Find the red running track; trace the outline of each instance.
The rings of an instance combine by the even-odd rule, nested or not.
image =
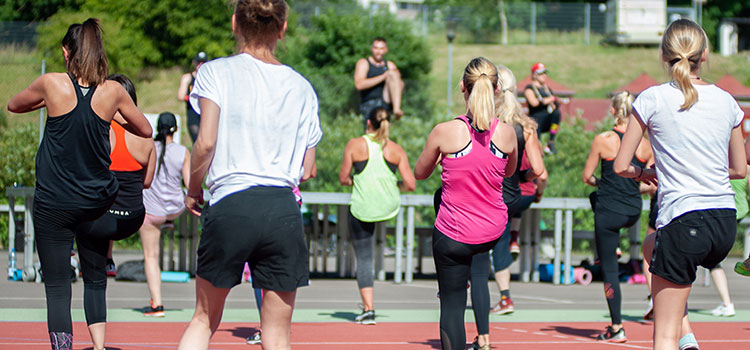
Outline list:
[[[351,349],[354,345],[358,350],[405,349],[440,349],[438,325],[434,323],[383,323],[373,326],[365,326],[347,323],[294,323],[292,329],[292,348],[302,350],[325,349],[338,350]],[[603,331],[605,323],[580,322],[558,323],[535,322],[531,323],[491,323],[491,339],[494,349],[546,350],[550,348],[563,350],[624,349],[651,349],[651,323],[624,322],[629,341],[623,344],[602,343],[595,340],[596,335]],[[155,349],[174,349],[188,323],[120,322],[108,323],[107,350]],[[713,350],[750,349],[750,322],[693,322],[693,326],[702,350]],[[49,349],[45,322],[0,322],[0,349],[26,350]],[[243,323],[222,323],[212,340],[210,349],[243,349],[252,350],[262,348],[257,345],[245,345],[245,338],[256,330],[257,324]],[[75,350],[92,349],[85,323],[74,323]],[[475,334],[475,327],[467,322],[467,340],[471,341]]]

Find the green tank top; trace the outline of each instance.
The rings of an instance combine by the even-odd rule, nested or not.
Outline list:
[[[730,180],[730,183],[735,194],[735,202],[737,211],[736,216],[737,220],[740,220],[746,216],[750,210],[748,203],[748,181],[747,177],[744,179],[738,179]]]
[[[361,173],[353,175],[353,188],[350,205],[352,215],[359,220],[365,222],[376,222],[391,219],[397,215],[400,205],[400,194],[397,183],[397,177],[389,168],[384,158],[381,146],[372,139],[372,134],[363,136],[367,143],[369,158]]]

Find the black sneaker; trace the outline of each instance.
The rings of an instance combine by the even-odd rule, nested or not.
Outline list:
[[[153,300],[150,300],[150,305],[146,308],[144,312],[144,316],[151,317],[165,317],[165,314],[163,305],[154,306]]]
[[[368,310],[366,311],[362,310],[364,311],[359,315],[355,317],[355,323],[365,325],[374,325],[376,324],[375,317],[375,311],[373,310]]]
[[[615,343],[626,343],[627,339],[625,332],[623,328],[615,332],[611,326],[607,326],[605,333],[601,334],[597,337],[597,340],[600,340]]]
[[[246,338],[246,343],[252,345],[262,344],[261,343],[261,331],[259,330],[249,337]]]

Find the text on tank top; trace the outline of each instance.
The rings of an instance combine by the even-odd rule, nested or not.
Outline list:
[[[507,208],[502,198],[502,184],[508,159],[498,157],[491,152],[491,137],[500,121],[493,119],[489,130],[475,132],[465,115],[460,117],[469,130],[472,146],[471,150],[467,155],[457,158],[443,158],[442,162],[443,170],[441,176],[443,187],[442,200],[435,223],[435,227],[449,238],[462,243],[471,244],[480,244],[494,240],[501,236],[507,222]]]
[[[368,89],[362,90],[360,91],[361,103],[371,100],[382,99],[383,97],[383,90],[386,82],[382,82]],[[371,78],[385,73],[388,69],[387,61],[383,60],[383,66],[379,66],[372,64],[369,59],[366,59],[368,63],[368,67],[367,78]]]
[[[641,192],[640,194],[639,184],[635,179],[622,177],[614,172],[613,167],[614,159],[601,159],[601,176],[597,192],[598,196],[597,207],[600,206],[614,212],[626,215],[636,215],[641,212],[642,207]],[[630,164],[643,168],[646,163],[634,156]],[[618,136],[621,142],[624,133],[612,129]]]
[[[91,100],[97,87],[91,86],[87,95],[83,94],[76,78],[69,74],[76,96],[76,105],[74,109],[63,115],[55,117],[48,117],[45,124],[44,135],[36,157],[36,179],[35,200],[44,206],[61,209],[78,208],[99,208],[107,203],[117,191],[118,187],[117,181],[109,169],[110,159],[109,123],[100,118],[91,107]]]

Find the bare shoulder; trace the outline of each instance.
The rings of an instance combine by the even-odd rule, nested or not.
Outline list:
[[[498,122],[498,124],[495,130],[495,134],[493,135],[497,135],[503,137],[511,137],[515,138],[516,137],[515,130],[512,125],[502,122]]]
[[[393,69],[397,70],[398,68],[396,64],[392,61],[388,60],[390,61],[387,61],[388,69]]]

